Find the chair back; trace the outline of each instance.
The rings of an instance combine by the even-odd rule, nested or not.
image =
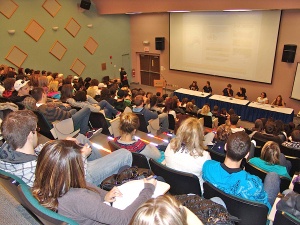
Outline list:
[[[149,133],[147,127],[148,126],[146,121],[144,115],[140,113],[134,113],[138,116],[140,125],[138,129],[139,130],[146,133]]]
[[[78,225],[78,223],[71,219],[61,215],[44,207],[41,205],[39,203],[33,196],[28,186],[22,184],[18,186],[18,190],[22,201],[22,205],[26,208],[28,209],[39,218],[42,223],[46,225],[63,225],[67,224],[74,225]]]
[[[2,109],[4,110],[0,110],[0,115],[1,113],[0,117],[2,120],[11,112],[14,110],[8,109]]]
[[[137,166],[139,168],[151,169],[150,168],[148,160],[145,155],[138,153],[132,152],[132,157],[133,161],[132,162],[132,166]]]
[[[212,117],[207,115],[203,115],[204,121],[204,127],[212,128],[213,127],[212,122]]]
[[[300,225],[300,220],[288,213],[277,210],[275,216],[274,220],[273,225]]]
[[[204,182],[203,186],[204,190],[204,196],[207,200],[213,197],[219,197],[225,202],[227,209],[230,214],[239,218],[240,220],[238,224],[241,225],[265,225],[267,221],[268,207],[265,205],[260,203],[239,198],[228,194],[215,187],[211,184],[208,182]]]
[[[161,164],[152,159],[149,160],[149,161],[152,172],[156,175],[163,177],[166,182],[170,185],[170,191],[169,189],[170,194],[174,195],[187,194],[192,193],[201,196],[201,190],[199,180],[197,176],[193,174],[179,171],[169,168],[168,167]]]
[[[291,162],[292,166],[289,173],[291,177],[296,173],[294,172],[300,172],[300,158],[291,156],[287,156],[286,154],[285,158],[289,161]]]
[[[106,135],[110,135],[109,129],[108,128],[108,124],[105,117],[102,113],[95,112],[91,112],[89,119],[89,122],[93,129],[94,128],[101,128],[103,129],[101,133]]]
[[[42,113],[38,111],[33,111],[37,117],[38,119],[37,125],[40,129],[39,133],[40,133],[46,137],[52,140],[54,140],[54,138],[51,132],[51,130],[53,127],[54,126],[50,123],[48,121]]]
[[[245,164],[245,171],[246,171],[251,174],[259,177],[264,183],[264,180],[267,174],[267,172],[255,166],[248,162],[246,163]],[[288,188],[290,184],[290,180],[288,178],[281,176],[280,177],[280,192],[282,192]]]
[[[209,151],[211,158],[212,159],[221,163],[223,163],[225,159],[225,155],[215,151],[210,148],[208,148],[207,151]]]
[[[74,131],[74,123],[72,118],[68,118],[60,121],[56,121],[51,124],[53,124],[53,128],[50,130],[54,138],[59,140],[63,140],[67,138],[68,137],[73,137],[77,135],[79,133],[80,129],[78,129]]]
[[[131,108],[127,106],[126,108],[125,106],[124,113],[128,113],[132,112],[132,109]]]
[[[169,126],[168,129],[173,130],[175,129],[175,119],[173,115],[169,114],[168,115]]]
[[[219,126],[223,124],[225,124],[226,120],[226,118],[222,116],[217,116],[218,120],[218,126]]]
[[[121,148],[115,141],[111,140],[107,142],[109,143],[108,144],[112,152],[117,150]]]
[[[20,203],[21,203],[21,199],[17,188],[19,184],[25,184],[25,182],[18,177],[5,171],[1,170],[0,171],[0,183],[15,199]]]
[[[108,129],[111,135],[115,136],[113,137],[117,137],[121,136],[120,125],[120,117],[117,117],[117,118],[110,120],[109,119],[110,127]]]
[[[281,145],[280,146],[281,153],[282,153],[287,156],[292,156],[300,158],[300,150],[298,149],[296,149],[288,147]]]
[[[259,138],[252,137],[252,140],[255,140],[257,148],[258,147],[260,146],[261,148],[265,145],[266,141],[258,139]]]

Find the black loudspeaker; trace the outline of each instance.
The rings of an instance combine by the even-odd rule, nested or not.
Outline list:
[[[91,5],[91,1],[89,0],[81,0],[80,7],[84,9],[89,10]]]
[[[282,57],[282,62],[293,63],[294,63],[295,56],[297,47],[297,45],[291,44],[286,44],[288,45],[284,45],[284,47]]]
[[[164,50],[165,48],[165,37],[156,37],[155,40],[155,49],[158,50]]]

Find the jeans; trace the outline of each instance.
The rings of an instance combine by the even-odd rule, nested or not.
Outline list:
[[[283,153],[280,153],[279,157],[280,165],[281,165],[286,167],[288,173],[289,173],[292,166],[291,162],[288,160],[287,161]]]
[[[264,190],[267,192],[268,196],[268,200],[271,206],[272,206],[277,196],[277,195],[280,191],[280,178],[278,174],[274,172],[268,172],[264,180]]]
[[[89,132],[89,128],[88,124],[90,115],[91,112],[90,109],[86,107],[79,110],[79,111],[72,115],[73,122],[74,124],[74,128],[76,129],[80,128],[80,133],[85,135],[88,130]]]
[[[116,109],[105,100],[103,100],[99,102],[98,105],[102,108],[100,109],[104,109],[105,115],[106,117],[111,119],[114,113],[115,116],[118,112]]]
[[[167,132],[169,131],[168,127],[169,129],[169,125],[168,114],[164,113],[162,113],[158,115],[160,127],[161,132]]]
[[[117,173],[122,166],[131,166],[132,164],[132,154],[128,150],[122,149],[118,149],[120,150],[115,151],[110,154],[100,158],[90,161],[87,162],[86,181],[94,184],[95,185],[99,185],[106,178],[112,175]]]

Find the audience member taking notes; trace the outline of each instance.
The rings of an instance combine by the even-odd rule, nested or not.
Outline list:
[[[91,224],[95,223],[104,224],[112,224],[117,225],[128,224],[134,213],[138,207],[149,199],[153,195],[156,184],[156,179],[144,179],[144,187],[141,191],[136,199],[124,210],[117,209],[106,204],[104,202],[112,203],[116,200],[116,196],[121,198],[122,194],[117,187],[108,192],[90,184],[85,181],[84,170],[84,166],[81,153],[81,147],[72,141],[64,140],[58,140],[46,143],[42,150],[38,159],[35,176],[36,176],[32,190],[34,197],[38,200],[40,204],[48,208],[74,220],[80,224]]]

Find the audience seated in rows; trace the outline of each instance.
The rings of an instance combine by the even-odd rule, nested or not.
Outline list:
[[[106,117],[112,119],[114,115],[115,116],[120,114],[120,112],[118,111],[106,101],[104,100],[98,102],[93,98],[82,91],[77,91],[75,95],[74,94],[73,90],[74,90],[73,86],[70,84],[66,84],[62,86],[61,97],[61,101],[69,104],[74,107],[83,108],[88,108],[93,112],[100,112],[100,110],[104,110],[105,114]]]
[[[34,176],[36,165],[36,160],[42,147],[42,145],[37,146],[38,141],[37,136],[37,118],[32,111],[26,110],[20,110],[9,114],[4,120],[1,127],[1,131],[6,142],[0,147],[0,168],[5,171],[13,174],[21,178],[27,185],[32,186],[34,180]],[[82,155],[84,157],[86,166],[85,168],[86,178],[88,182],[98,185],[107,177],[115,173],[117,173],[121,166],[131,165],[132,159],[131,153],[124,149],[110,154],[102,158],[98,150],[99,149],[94,149],[88,139],[82,135],[78,135],[77,140],[71,139],[78,144],[80,143],[84,145],[81,149]]]
[[[264,127],[264,131],[260,132],[256,132],[252,137],[256,139],[258,139],[265,142],[269,141],[273,141],[279,144],[279,145],[283,142],[281,138],[277,135],[275,133],[276,129],[275,124],[273,121],[267,121]]]
[[[36,101],[37,110],[42,113],[49,122],[52,123],[56,121],[61,121],[70,118],[72,118],[74,124],[74,128],[80,128],[80,133],[84,135],[89,131],[89,125],[88,127],[89,117],[91,112],[89,108],[83,108],[78,111],[75,109],[69,109],[68,111],[68,108],[63,109],[59,107],[58,108],[56,103],[51,102],[47,103],[47,96],[43,89],[41,88],[34,88],[32,91],[32,96]]]
[[[240,168],[243,158],[246,158],[249,153],[251,144],[249,136],[244,132],[240,131],[230,135],[226,143],[227,149],[225,161],[222,163],[212,160],[206,161],[203,166],[203,180],[212,184],[226,193],[242,198],[259,202],[264,204],[271,208],[280,189],[280,179],[277,173],[269,173],[267,174],[263,184],[260,178],[250,174]]]
[[[161,130],[161,132],[167,132],[169,124],[167,114],[163,113],[158,115],[156,112],[153,112],[143,106],[144,104],[144,99],[142,95],[137,95],[134,100],[134,105],[135,105],[132,109],[133,112],[136,113],[140,113],[144,115],[147,124],[148,122],[149,124],[149,120],[159,118],[159,122]]]

